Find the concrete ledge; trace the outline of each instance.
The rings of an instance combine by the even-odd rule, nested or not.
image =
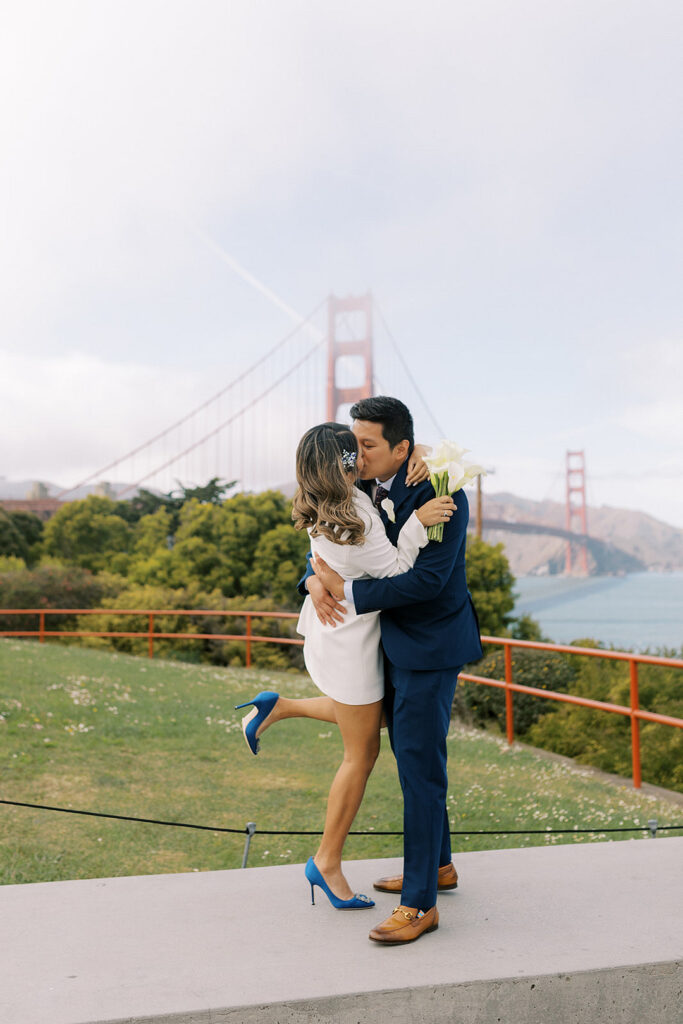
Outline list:
[[[681,1024],[681,968],[680,964],[657,964],[592,972],[487,981],[340,996],[323,999],[240,1007],[233,1009],[159,1017],[127,1018],[125,1024],[223,1024],[355,1024],[369,1020],[394,1024],[548,1024],[556,1022],[575,1022],[579,1024],[633,1024],[637,1021],[651,1020],[661,1024]],[[119,1020],[103,1024],[124,1024]]]
[[[229,1024],[375,1021],[476,1024],[627,1024],[642,1019],[679,1024],[683,982],[683,837],[469,853],[456,856],[462,884],[439,898],[440,929],[407,947],[380,947],[366,939],[369,928],[392,911],[393,897],[378,893],[375,909],[340,913],[321,900],[312,908],[301,866],[0,887],[0,1020],[5,1024]],[[358,890],[370,892],[373,878],[400,868],[400,860],[349,862],[347,875]]]

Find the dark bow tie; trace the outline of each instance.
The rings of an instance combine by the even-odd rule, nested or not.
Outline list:
[[[377,509],[380,509],[381,503],[384,499],[388,497],[389,493],[388,489],[379,484],[377,488],[374,500],[374,504]]]

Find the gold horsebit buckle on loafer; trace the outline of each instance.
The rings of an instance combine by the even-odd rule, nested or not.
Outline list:
[[[414,919],[418,919],[424,916],[424,911],[419,911],[416,915],[409,911],[403,910],[400,906],[396,906],[398,907],[394,908],[393,914],[401,913],[408,922]]]

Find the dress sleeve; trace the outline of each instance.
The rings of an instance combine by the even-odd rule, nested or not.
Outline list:
[[[365,537],[365,543],[360,546],[354,546],[352,560],[362,572],[373,578],[379,578],[401,574],[412,568],[420,550],[428,544],[427,532],[413,512],[400,531],[396,547],[388,539],[381,518],[374,514],[368,516],[369,524]]]

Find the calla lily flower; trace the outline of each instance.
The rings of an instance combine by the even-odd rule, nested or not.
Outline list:
[[[424,457],[424,461],[430,473],[430,478],[437,497],[450,494],[460,489],[479,475],[487,475],[482,466],[464,461],[462,456],[470,450],[465,448],[452,441],[442,440],[434,455]],[[443,523],[428,527],[428,538],[440,541],[443,539]]]

